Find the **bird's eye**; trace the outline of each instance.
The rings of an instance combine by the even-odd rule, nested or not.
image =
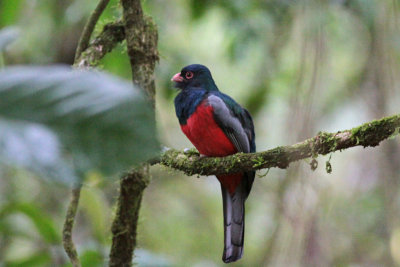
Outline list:
[[[194,75],[193,72],[189,71],[188,72],[187,71],[185,75],[186,79],[190,79],[193,78]]]

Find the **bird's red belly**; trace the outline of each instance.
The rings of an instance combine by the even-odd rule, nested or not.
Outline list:
[[[187,121],[186,125],[181,125],[181,128],[184,133],[201,154],[207,156],[221,157],[233,154],[237,152],[237,150],[233,144],[224,133],[214,120],[212,106],[208,106],[201,103]],[[223,186],[232,194],[233,194],[237,186],[240,184],[243,174],[239,173],[238,174],[218,175],[217,177]]]
[[[208,156],[213,156],[218,157],[225,156],[233,154],[237,152],[237,150],[221,129],[216,123],[213,117],[213,110],[212,106],[208,106],[200,104],[195,111],[190,117],[187,121],[187,125],[181,125],[181,128],[184,133],[197,149],[199,153]]]

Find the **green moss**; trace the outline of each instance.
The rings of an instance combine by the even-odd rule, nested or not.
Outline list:
[[[396,127],[394,132],[389,136],[389,139],[392,139],[396,137],[396,136],[400,134],[400,127]]]
[[[322,153],[320,154],[324,154],[335,151],[337,147],[338,137],[337,139],[336,134],[328,133],[324,132],[320,132],[316,139],[318,139],[316,141],[318,142],[321,148],[318,150],[322,150]],[[314,155],[315,151],[313,154],[313,158],[315,158]]]
[[[181,151],[189,157],[192,156],[199,156],[199,152],[194,148],[191,148],[191,149],[183,151]]]
[[[258,158],[252,159],[254,169],[255,168],[256,168],[264,164],[264,159],[260,156],[256,157]]]
[[[400,116],[398,115],[389,117],[378,120],[374,120],[370,122],[364,124],[358,127],[351,129],[351,134],[352,134],[351,138],[354,143],[358,145],[363,145],[364,147],[369,146],[375,146],[379,144],[383,140],[387,138],[393,134],[399,126],[400,122]]]
[[[157,34],[158,33],[158,29],[157,26],[153,20],[152,17],[145,14],[143,17],[148,32],[155,33]]]

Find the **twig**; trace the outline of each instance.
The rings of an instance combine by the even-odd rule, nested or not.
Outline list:
[[[244,154],[245,153],[238,153],[230,156],[217,158],[209,157],[201,158],[197,152],[192,149],[189,153],[172,149],[163,153],[158,161],[154,159],[151,160],[152,164],[158,163],[182,171],[188,175],[210,175],[232,173],[276,167],[281,168],[287,168],[290,163],[316,155],[320,154],[325,155],[332,152],[345,149],[356,146],[371,147],[377,146],[380,142],[392,136],[399,134],[400,124],[400,115],[395,115],[390,117],[386,117],[379,120],[375,120],[349,130],[340,131],[335,133],[329,133],[321,132],[316,136],[299,143],[289,146],[283,146],[261,152]]]
[[[93,32],[99,18],[108,4],[110,0],[100,0],[100,1],[93,12],[90,16],[84,28],[79,41],[78,44],[75,55],[75,61],[77,61],[83,51],[87,48],[89,44],[90,38]]]
[[[81,184],[72,189],[72,194],[70,202],[68,208],[63,228],[63,243],[64,249],[69,257],[71,262],[74,267],[80,267],[81,265],[78,255],[77,251],[73,242],[72,237],[73,228],[78,207],[79,203],[80,195],[82,185]],[[84,29],[78,44],[77,50],[75,56],[75,60],[74,65],[77,65],[77,60],[80,58],[81,54],[88,46],[89,41],[95,26],[100,16],[110,0],[100,0],[98,5],[90,17]],[[105,42],[108,44],[109,41],[102,40],[109,36],[104,32],[108,32],[105,26],[102,33],[98,37],[95,42],[97,45],[101,44]],[[99,59],[102,57],[114,47],[101,51],[101,53],[97,53],[94,57]],[[92,59],[93,60],[88,61],[90,66],[97,64],[98,60],[96,62]],[[84,63],[82,66],[77,66],[79,68],[83,68]],[[93,54],[92,53],[88,53],[88,56]]]
[[[63,243],[64,249],[69,257],[71,262],[74,267],[79,267],[81,266],[75,246],[72,240],[72,232],[76,214],[77,212],[80,196],[81,188],[81,184],[72,190],[71,199],[68,208],[63,228]]]

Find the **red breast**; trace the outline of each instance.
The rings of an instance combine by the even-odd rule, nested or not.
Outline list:
[[[214,120],[213,113],[213,107],[206,104],[204,100],[196,109],[194,113],[188,118],[186,125],[181,125],[181,128],[184,133],[193,144],[199,152],[201,154],[207,156],[221,157],[233,154],[237,152],[237,150],[233,144]],[[230,174],[228,175],[218,175],[217,177],[223,186],[228,189],[231,194],[235,191],[236,186],[240,183],[243,174]]]

